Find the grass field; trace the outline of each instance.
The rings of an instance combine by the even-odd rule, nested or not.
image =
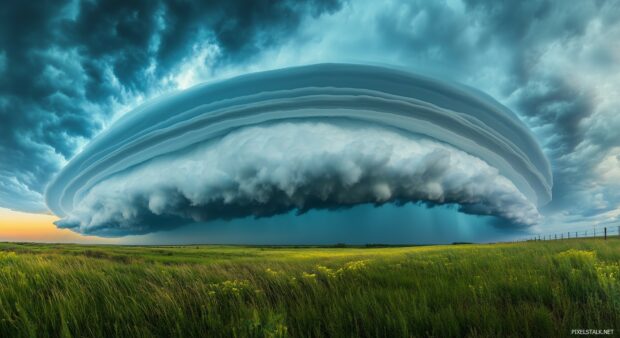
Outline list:
[[[567,336],[574,329],[620,329],[620,240],[589,239],[505,244],[375,248],[307,248],[207,246],[155,247],[94,246],[0,243],[0,337],[188,337],[239,336],[275,337],[422,336],[449,337],[456,336],[491,337]]]

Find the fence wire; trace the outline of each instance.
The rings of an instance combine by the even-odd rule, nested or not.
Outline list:
[[[540,234],[532,235],[522,238],[521,241],[555,240],[561,240],[575,238],[602,238],[604,239],[612,237],[620,237],[620,226],[595,226],[588,228],[574,229],[561,232],[542,233]]]

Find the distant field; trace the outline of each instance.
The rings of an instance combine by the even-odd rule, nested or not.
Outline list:
[[[589,239],[509,244],[379,248],[294,248],[211,246],[143,247],[23,244],[0,243],[0,337],[189,337],[236,336],[278,337],[419,336],[451,337],[455,336],[490,337],[568,336],[572,329],[614,329],[620,332],[620,240]]]

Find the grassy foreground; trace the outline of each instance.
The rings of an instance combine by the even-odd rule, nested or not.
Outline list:
[[[137,247],[18,244],[0,243],[0,337],[173,337],[256,336],[260,337],[349,336],[424,336],[447,337],[457,336],[488,337],[568,336],[572,329],[615,329],[616,335],[620,330],[620,239],[577,239],[561,241],[508,244],[386,248],[284,248],[215,246]]]

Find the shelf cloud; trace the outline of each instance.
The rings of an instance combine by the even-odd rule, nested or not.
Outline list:
[[[391,203],[455,204],[464,213],[495,216],[515,226],[533,226],[541,220],[537,208],[551,200],[552,176],[548,161],[530,132],[511,111],[486,95],[473,89],[397,70],[373,66],[345,64],[319,64],[251,74],[197,86],[150,101],[122,117],[92,141],[68,163],[48,186],[45,195],[47,207],[62,218],[57,225],[77,232],[109,236],[147,233],[179,226],[192,222],[249,217],[267,217],[295,210],[300,213],[313,209],[340,209],[368,203],[378,204]]]

